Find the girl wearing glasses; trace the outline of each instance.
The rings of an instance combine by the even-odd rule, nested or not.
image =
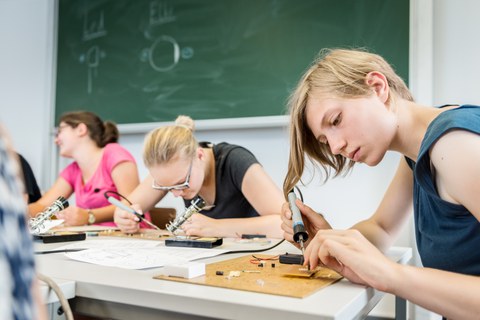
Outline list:
[[[281,206],[284,201],[281,191],[267,174],[252,153],[242,147],[225,143],[214,144],[206,143],[198,143],[193,134],[194,120],[185,116],[179,116],[176,121],[175,125],[158,128],[149,133],[145,140],[143,156],[144,162],[150,174],[128,197],[137,211],[148,211],[170,191],[174,196],[183,198],[187,208],[194,197],[199,196],[211,207],[203,210],[200,214],[194,214],[182,227],[186,235],[225,237],[236,237],[241,234],[265,234],[270,237],[282,237],[280,216]],[[125,233],[134,233],[138,231],[138,218],[118,208],[115,212],[115,222]]]
[[[290,99],[291,125],[291,147],[288,171],[284,184],[284,192],[290,190],[302,176],[306,156],[318,163],[325,171],[327,179],[331,169],[336,175],[349,171],[357,161],[375,167],[389,149],[403,154],[395,175],[380,204],[372,217],[356,224],[349,230],[333,230],[323,216],[296,200],[311,238],[305,251],[305,262],[313,268],[322,263],[339,272],[352,281],[394,294],[451,319],[478,319],[480,314],[478,291],[480,287],[480,203],[478,199],[480,187],[480,107],[470,105],[453,105],[437,108],[416,104],[403,81],[382,57],[367,52],[354,50],[326,50],[304,75]],[[384,256],[380,250],[386,250],[401,230],[413,209],[415,222],[416,241],[424,268],[397,264]],[[291,211],[284,204],[283,215],[285,238],[292,242]]]
[[[49,206],[61,195],[68,199],[74,192],[76,205],[71,205],[56,216],[65,220],[65,224],[73,226],[77,225],[96,224],[115,226],[113,222],[113,215],[115,207],[104,198],[104,191],[116,191],[122,194],[129,194],[139,183],[137,167],[134,158],[128,151],[118,144],[119,133],[115,124],[108,121],[104,122],[94,113],[83,111],[65,113],[61,116],[55,141],[58,146],[60,155],[75,160],[61,172],[59,177],[51,188],[37,201],[29,205],[30,216],[34,216]]]

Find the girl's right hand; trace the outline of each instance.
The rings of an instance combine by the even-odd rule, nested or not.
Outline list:
[[[117,207],[114,213],[114,221],[122,232],[131,234],[136,233],[140,230],[139,223],[140,219],[133,214]],[[138,204],[133,204],[131,207],[138,213],[142,214],[142,210]]]
[[[304,246],[307,246],[308,244],[318,231],[324,229],[331,229],[330,225],[325,219],[322,214],[316,212],[309,207],[305,205],[297,198],[296,204],[301,212],[305,230],[308,234],[310,240],[304,243]],[[284,238],[299,248],[299,244],[294,241],[293,236],[293,228],[292,215],[288,201],[282,205],[282,213],[281,215],[282,223],[281,227],[284,232]]]
[[[367,285],[379,290],[388,292],[397,276],[400,265],[392,261],[382,253],[357,230],[350,229],[348,230],[323,230],[319,231],[305,250],[305,260],[304,265],[314,269],[321,264],[341,274],[351,281],[358,284]]]

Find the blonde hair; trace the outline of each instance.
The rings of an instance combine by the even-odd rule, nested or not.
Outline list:
[[[310,68],[303,75],[289,99],[290,121],[290,151],[288,168],[283,187],[285,195],[300,181],[305,167],[305,154],[313,164],[319,163],[325,174],[325,182],[329,177],[331,167],[335,170],[335,176],[349,171],[353,166],[355,162],[351,161],[340,155],[334,155],[327,144],[322,144],[317,141],[307,125],[305,112],[308,99],[315,95],[343,98],[355,98],[369,96],[372,92],[366,81],[366,76],[373,71],[381,72],[386,78],[390,89],[387,103],[391,104],[397,98],[413,101],[413,97],[402,79],[398,76],[390,65],[380,56],[361,49],[352,50],[346,49],[322,49]]]
[[[167,163],[175,157],[183,158],[181,157],[193,157],[199,145],[193,134],[194,126],[194,122],[190,117],[181,115],[177,117],[174,125],[166,126],[152,130],[146,137],[144,143],[143,156],[143,160],[146,167],[149,168],[156,165]]]

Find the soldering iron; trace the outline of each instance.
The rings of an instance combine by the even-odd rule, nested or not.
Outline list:
[[[160,228],[149,221],[141,214],[135,211],[133,208],[129,207],[115,198],[111,196],[110,195],[107,199],[110,203],[125,211],[132,213],[142,221],[147,224],[151,227],[155,229],[160,230]]]
[[[302,256],[304,253],[304,244],[308,239],[308,234],[305,230],[305,227],[303,222],[301,213],[296,203],[296,199],[297,199],[296,195],[293,190],[288,194],[288,200],[291,212],[292,212],[293,230],[293,238],[295,242],[299,243],[300,247],[302,251]]]

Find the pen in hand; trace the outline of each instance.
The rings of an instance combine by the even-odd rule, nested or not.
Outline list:
[[[132,208],[126,205],[120,201],[115,198],[110,196],[107,199],[110,203],[116,206],[121,209],[131,213],[138,217],[139,219],[155,229],[160,230],[162,230],[160,228],[152,223],[146,219],[145,219],[143,215],[137,212]]]

